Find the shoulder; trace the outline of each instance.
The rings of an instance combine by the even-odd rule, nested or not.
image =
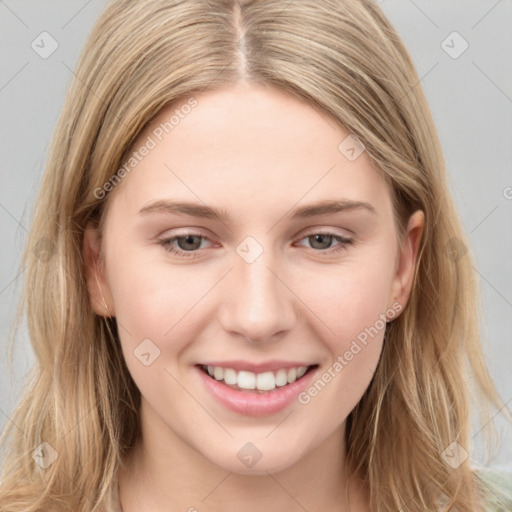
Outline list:
[[[481,484],[482,491],[485,498],[486,512],[499,512],[512,511],[512,469],[508,470],[504,470],[496,468],[476,468],[474,471]]]

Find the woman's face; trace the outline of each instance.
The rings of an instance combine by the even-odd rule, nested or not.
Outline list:
[[[122,182],[112,191],[103,235],[104,267],[94,265],[99,245],[93,230],[88,228],[85,243],[91,301],[97,314],[116,316],[125,363],[141,393],[143,425],[162,442],[181,443],[220,467],[239,473],[266,473],[287,468],[330,441],[341,442],[345,420],[369,385],[381,354],[386,319],[396,318],[408,299],[422,222],[421,211],[411,217],[402,251],[399,247],[394,223],[390,191],[361,146],[325,114],[278,90],[256,86],[240,86],[195,95],[195,99],[162,111],[134,144],[135,155]]]

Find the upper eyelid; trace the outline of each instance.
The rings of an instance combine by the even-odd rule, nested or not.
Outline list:
[[[337,229],[327,228],[313,228],[310,230],[308,230],[301,235],[303,237],[310,236],[314,234],[327,234],[337,236],[339,236],[343,238],[352,238],[354,234],[354,233],[346,229],[343,231],[345,231],[350,234],[347,235],[343,233],[339,233],[335,230]]]

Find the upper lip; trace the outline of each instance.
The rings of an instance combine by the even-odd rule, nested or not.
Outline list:
[[[234,369],[236,371],[249,371],[257,374],[269,371],[275,371],[281,369],[307,367],[315,365],[315,363],[309,363],[294,361],[273,360],[257,363],[239,360],[229,360],[227,361],[210,361],[199,363],[201,365],[206,366],[210,366]]]

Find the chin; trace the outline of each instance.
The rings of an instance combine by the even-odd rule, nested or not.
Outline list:
[[[291,444],[288,452],[279,451],[270,447],[259,450],[255,446],[250,443],[245,443],[242,448],[233,451],[229,457],[209,457],[205,455],[213,464],[235,474],[246,475],[266,475],[269,473],[277,473],[286,469],[298,462],[299,456]]]

